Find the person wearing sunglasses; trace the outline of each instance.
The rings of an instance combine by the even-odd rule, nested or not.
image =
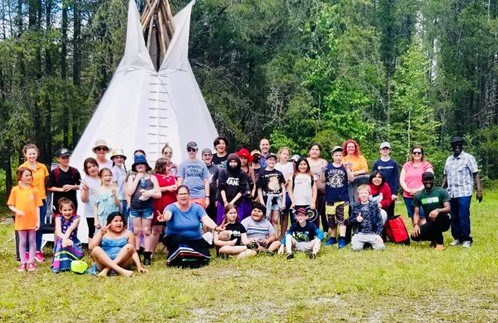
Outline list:
[[[106,156],[110,149],[107,144],[105,140],[100,139],[95,142],[94,148],[93,146],[92,151],[96,154],[96,159],[98,163],[99,167],[99,169],[106,168],[112,169],[113,165],[112,161],[108,159],[107,158]]]
[[[424,189],[424,186],[422,182],[422,174],[427,172],[434,173],[432,164],[425,160],[424,149],[420,146],[414,146],[410,151],[409,159],[403,166],[400,175],[400,185],[403,191],[403,196],[408,215],[412,220],[412,225],[416,224],[414,221],[414,211],[413,198],[418,192]],[[419,224],[421,225],[425,223],[426,219],[422,208],[420,209]]]
[[[52,192],[52,208],[56,213],[58,210],[58,201],[63,197],[71,200],[74,205],[74,210],[77,210],[78,205],[78,201],[76,192],[79,188],[81,177],[80,172],[75,168],[69,165],[72,152],[66,148],[61,148],[56,152],[56,156],[59,166],[51,171],[49,177],[47,184],[47,190]]]
[[[188,158],[179,165],[178,179],[177,184],[187,186],[190,192],[190,201],[201,205],[204,209],[209,206],[210,200],[210,188],[209,177],[210,175],[205,163],[201,160],[197,159],[198,145],[194,142],[187,142],[187,148]]]

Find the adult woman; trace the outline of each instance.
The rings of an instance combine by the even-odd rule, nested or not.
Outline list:
[[[324,200],[325,188],[325,184],[320,180],[320,176],[324,171],[327,165],[327,160],[320,158],[320,156],[322,149],[321,145],[317,143],[312,143],[309,148],[308,152],[308,156],[307,160],[317,188],[317,192],[316,205],[318,211],[320,215],[314,223],[319,227],[320,219],[321,216],[321,219],[324,232],[328,232],[329,228],[328,222],[325,213]]]
[[[95,142],[94,148],[93,146],[92,150],[96,155],[96,159],[98,163],[99,167],[99,169],[102,168],[106,167],[107,168],[112,169],[113,165],[112,161],[106,158],[107,154],[110,150],[105,140],[100,139]]]
[[[125,225],[123,215],[117,211],[109,215],[107,219],[107,225],[96,233],[95,237],[89,244],[89,249],[95,261],[93,271],[100,271],[99,276],[107,276],[110,270],[114,270],[117,273],[127,277],[132,276],[133,272],[128,269],[134,262],[138,272],[145,273],[147,270],[141,265],[139,257],[135,249],[135,237],[130,231],[125,229]]]
[[[426,172],[434,173],[433,166],[425,160],[424,149],[420,146],[414,146],[411,150],[409,161],[403,165],[400,175],[400,185],[403,190],[403,196],[408,215],[412,220],[412,225],[414,225],[413,220],[414,211],[413,200],[414,195],[425,188],[422,181],[422,174]],[[425,224],[425,217],[420,207],[420,221],[419,225]]]
[[[164,232],[165,222],[158,221],[158,215],[162,213],[166,206],[176,201],[176,191],[177,187],[176,178],[171,174],[170,169],[172,163],[168,164],[168,160],[165,158],[160,158],[156,161],[153,173],[157,179],[161,193],[161,198],[153,200],[153,215],[152,226],[151,247],[151,251],[154,253],[161,235]]]
[[[39,154],[39,150],[35,144],[28,144],[23,147],[23,154],[26,161],[19,167],[25,167],[31,170],[32,174],[32,180],[31,185],[37,189],[40,194],[43,205],[39,209],[39,221],[40,225],[36,232],[36,247],[35,260],[39,262],[45,261],[41,249],[42,235],[44,219],[46,214],[46,193],[45,184],[48,178],[49,174],[47,167],[43,164],[36,161]]]
[[[279,170],[283,175],[285,180],[287,193],[285,197],[286,201],[286,209],[281,212],[281,218],[280,237],[284,237],[288,227],[289,209],[291,203],[290,199],[288,195],[289,189],[289,182],[291,177],[294,173],[294,164],[288,160],[292,154],[290,148],[286,147],[283,147],[278,150],[277,155],[278,161],[275,166],[275,169]]]
[[[357,142],[352,139],[347,139],[343,144],[343,150],[344,154],[343,159],[343,163],[347,164],[349,163],[351,171],[352,171],[354,176],[356,177],[360,175],[368,174],[368,167],[367,162],[363,155],[361,155],[360,148]]]
[[[393,218],[394,214],[388,214],[387,212],[391,209],[390,206],[393,203],[391,191],[389,185],[385,181],[383,174],[379,170],[375,170],[370,174],[369,181],[370,193],[372,197],[377,203],[381,211],[381,215],[384,223],[386,222],[388,215]]]
[[[217,226],[215,222],[211,219],[200,205],[190,202],[190,193],[188,187],[184,185],[180,185],[177,190],[177,202],[168,205],[158,220],[167,222],[166,235],[164,240],[168,250],[167,266],[199,267],[208,264],[210,258],[209,245],[202,237],[201,229],[200,228],[202,224],[209,229],[221,232],[223,228]]]
[[[221,136],[219,136],[214,140],[213,144],[216,151],[216,154],[213,155],[212,163],[216,165],[221,169],[225,169],[227,166],[227,162],[228,154],[226,149],[228,145],[228,141],[225,137]]]
[[[162,157],[166,160],[166,165],[169,169],[170,174],[176,178],[178,175],[178,165],[172,162],[173,151],[171,147],[170,147],[168,143],[167,142],[163,148],[162,147],[161,153]]]
[[[94,202],[96,197],[96,193],[101,184],[99,176],[99,166],[97,160],[94,158],[90,157],[85,159],[83,168],[85,173],[85,175],[81,182],[81,201],[85,203],[84,210],[84,215],[86,219],[88,226],[88,236],[90,239],[93,238],[95,232],[94,213]]]

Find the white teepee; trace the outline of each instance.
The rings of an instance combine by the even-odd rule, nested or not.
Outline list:
[[[196,141],[200,149],[211,148],[217,132],[193,73],[188,60],[188,46],[191,10],[195,0],[174,16],[174,32],[165,57],[158,71],[154,67],[145,44],[140,16],[134,1],[130,0],[129,4],[128,21],[125,54],[93,116],[80,139],[71,157],[71,164],[76,167],[83,173],[83,161],[88,157],[95,157],[92,148],[96,140],[104,139],[110,148],[122,148],[128,158],[127,163],[128,169],[133,162],[133,150],[142,149],[146,152],[148,163],[153,167],[155,160],[160,157],[161,148],[167,143],[174,149],[173,160],[177,163],[186,158],[186,144],[190,141]],[[79,236],[82,241],[86,241],[87,230],[85,221],[81,221]],[[81,206],[77,214],[84,215]]]

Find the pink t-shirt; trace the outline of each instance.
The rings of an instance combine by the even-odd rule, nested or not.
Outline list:
[[[425,161],[415,167],[412,162],[407,162],[402,166],[405,171],[405,181],[406,185],[409,189],[413,189],[418,188],[422,186],[422,174],[426,172],[430,168],[434,168],[429,162]],[[403,196],[409,198],[414,197],[404,190],[403,190]]]

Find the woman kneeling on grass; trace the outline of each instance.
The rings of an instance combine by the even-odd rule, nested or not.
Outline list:
[[[133,272],[128,269],[134,262],[138,272],[144,273],[148,271],[141,265],[139,256],[135,249],[135,237],[129,230],[125,229],[126,224],[124,222],[122,213],[114,212],[107,217],[107,225],[99,230],[89,244],[89,249],[95,261],[92,271],[100,271],[99,276],[107,276],[111,270],[126,277],[132,276]]]
[[[215,232],[214,237],[214,243],[217,248],[220,255],[225,255],[232,256],[239,259],[255,255],[257,251],[248,249],[247,246],[250,242],[247,236],[246,229],[238,220],[237,208],[234,205],[230,204],[225,209],[225,216],[221,226],[226,230],[219,232]]]

